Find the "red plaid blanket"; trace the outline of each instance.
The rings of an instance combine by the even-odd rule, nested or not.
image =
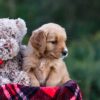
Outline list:
[[[62,86],[58,87],[35,87],[25,86],[17,84],[8,84],[0,86],[0,100],[82,100],[82,98],[80,90],[76,82],[72,80],[69,81]]]

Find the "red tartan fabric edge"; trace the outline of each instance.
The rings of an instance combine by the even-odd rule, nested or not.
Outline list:
[[[0,86],[0,100],[82,100],[82,97],[80,89],[78,85],[75,81],[71,80],[67,82],[63,85],[58,87],[35,87],[25,86],[17,84],[7,84]]]

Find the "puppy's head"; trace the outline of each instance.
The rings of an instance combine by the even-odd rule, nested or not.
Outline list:
[[[30,40],[32,47],[38,51],[40,55],[46,57],[51,58],[55,59],[54,58],[58,59],[58,58],[67,56],[68,55],[68,51],[65,43],[67,38],[66,33],[64,29],[65,28],[63,28],[57,24],[51,23],[47,23],[49,24],[46,24],[42,26],[38,29],[34,31],[33,32],[31,37]]]

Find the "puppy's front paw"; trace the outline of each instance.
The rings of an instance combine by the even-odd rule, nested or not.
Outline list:
[[[47,86],[58,86],[60,82],[59,80],[47,80],[46,85]]]
[[[32,86],[36,86],[34,87],[40,86],[40,83],[36,80],[32,80],[31,82]]]
[[[36,77],[33,73],[28,73],[29,78],[30,77],[32,87],[33,86],[40,86],[40,84]]]

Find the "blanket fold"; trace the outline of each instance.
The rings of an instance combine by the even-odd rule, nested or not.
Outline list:
[[[67,82],[61,86],[57,87],[35,87],[25,86],[17,84],[7,84],[0,86],[0,100],[82,100],[81,92],[78,85],[77,84],[74,80],[71,80]]]

